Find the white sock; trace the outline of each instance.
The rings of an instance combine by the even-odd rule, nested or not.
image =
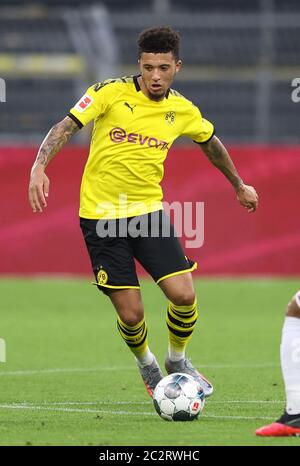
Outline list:
[[[136,361],[137,363],[140,367],[144,367],[153,363],[154,357],[153,353],[147,347],[146,353],[143,354],[143,356],[138,356],[140,357],[135,356]]]
[[[300,318],[287,316],[283,326],[280,351],[281,361],[281,366],[285,385],[286,397],[286,410],[288,414],[300,414]]]
[[[185,358],[185,350],[178,352],[173,350],[169,344],[168,349],[168,355],[170,360],[174,362],[180,361],[181,360]]]

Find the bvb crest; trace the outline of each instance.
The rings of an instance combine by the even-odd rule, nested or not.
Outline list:
[[[167,124],[172,125],[175,123],[175,115],[176,115],[175,111],[171,111],[167,112],[165,116],[165,120]]]

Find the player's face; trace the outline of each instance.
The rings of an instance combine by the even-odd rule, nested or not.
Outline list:
[[[149,53],[143,52],[140,58],[139,63],[142,78],[140,83],[142,91],[152,100],[162,100],[174,79],[175,75],[180,69],[182,64],[181,60],[176,61],[172,52],[164,53]]]

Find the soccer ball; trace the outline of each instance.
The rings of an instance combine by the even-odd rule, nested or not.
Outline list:
[[[153,400],[154,406],[157,412],[164,420],[172,421],[189,421],[197,419],[203,409],[205,401],[204,393],[198,382],[190,375],[183,373],[174,373],[163,378],[157,385],[153,394]]]

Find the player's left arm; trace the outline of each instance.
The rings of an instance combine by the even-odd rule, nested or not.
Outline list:
[[[235,189],[238,201],[250,212],[255,212],[258,206],[258,195],[254,187],[245,184],[239,175],[229,154],[222,142],[214,135],[207,143],[201,143],[201,148],[213,165],[217,167],[227,178]]]

